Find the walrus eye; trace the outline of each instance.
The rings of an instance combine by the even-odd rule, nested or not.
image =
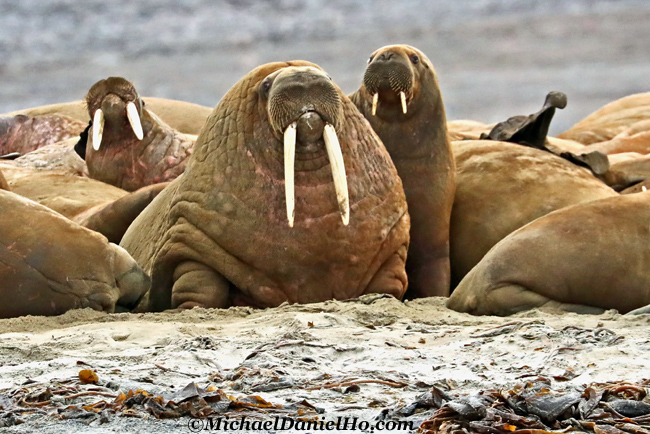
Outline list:
[[[262,89],[266,95],[268,92],[271,86],[271,81],[269,80],[265,80],[262,84]]]
[[[371,55],[369,58],[367,63],[369,63],[367,64],[371,63],[374,57],[374,55]]]
[[[413,64],[417,64],[419,61],[419,56],[416,54],[414,54],[410,56],[410,59]]]

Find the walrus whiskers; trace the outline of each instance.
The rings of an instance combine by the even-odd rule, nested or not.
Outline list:
[[[294,169],[295,159],[296,137],[296,121],[287,127],[284,133],[284,161],[285,183],[285,192],[287,216],[288,222],[290,227],[293,227],[294,223],[295,209],[295,188]]]
[[[143,131],[140,119],[137,108],[133,102],[129,102],[126,108],[127,116],[134,133],[139,140],[143,140]]]
[[[373,95],[372,106],[372,114],[373,116],[376,115],[377,106],[378,104],[379,95],[380,94],[376,93]]]
[[[400,96],[403,114],[406,114],[407,112],[407,107],[406,96],[404,92],[402,91],[400,91]]]
[[[103,112],[101,109],[97,109],[94,114],[93,120],[93,124],[92,145],[95,151],[99,150],[101,143],[105,121]]]
[[[330,124],[326,124],[323,131],[323,137],[330,162],[335,190],[336,190],[337,200],[342,219],[344,225],[348,225],[349,221],[349,197],[346,174],[341,147],[334,127]]]

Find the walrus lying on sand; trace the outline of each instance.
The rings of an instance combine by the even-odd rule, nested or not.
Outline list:
[[[387,293],[401,299],[406,289],[407,279],[404,267],[408,245],[409,218],[402,185],[386,150],[352,103],[320,68],[308,62],[268,63],[255,69],[233,86],[216,107],[199,136],[185,173],[171,183],[132,224],[121,243],[153,278],[151,291],[138,310],[203,307],[226,307],[231,305],[276,306],[284,302],[303,303],[352,298],[367,293]]]
[[[447,135],[447,126],[444,105],[435,70],[429,59],[419,50],[406,44],[381,47],[370,56],[361,87],[350,98],[369,122],[388,150],[403,183],[411,219],[411,240],[406,267],[409,283],[408,297],[448,296],[450,287],[449,240],[449,225],[455,187],[455,170],[453,157]]]
[[[11,192],[0,189],[0,293],[6,301],[0,305],[0,319],[27,315],[59,315],[71,309],[88,307],[108,312],[131,310],[148,288],[150,281],[148,277],[124,249],[107,241],[103,236],[80,226],[47,208]]]
[[[624,313],[650,304],[650,226],[650,191],[642,193],[616,196],[564,208],[540,218],[518,230],[499,242],[461,282],[448,300],[447,306],[453,310],[480,315],[507,315],[537,307],[548,306],[579,313],[600,313],[609,308]]]
[[[145,107],[132,83],[120,77],[110,77],[93,85],[86,96],[88,112],[93,120],[88,131],[75,147],[80,156],[85,159],[90,177],[132,192],[147,185],[170,181],[185,171],[185,159],[191,154],[195,137],[182,134],[170,127]]]
[[[454,286],[477,264],[494,245],[515,230],[540,217],[558,209],[588,201],[615,196],[616,192],[597,179],[586,169],[575,165],[551,153],[529,147],[504,142],[479,140],[453,142],[457,167],[457,184],[455,200],[452,214],[450,235],[452,278]]]
[[[38,116],[16,115],[0,117],[0,155],[15,153],[23,155],[39,148],[79,136],[85,127],[85,123],[63,115],[42,115]]]

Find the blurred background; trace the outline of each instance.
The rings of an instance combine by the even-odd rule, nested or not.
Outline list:
[[[0,113],[35,106],[83,98],[93,82],[115,74],[132,80],[141,95],[173,98],[213,106],[238,79],[259,64],[279,60],[306,59],[321,65],[347,94],[358,89],[369,54],[382,45],[405,42],[421,49],[432,61],[438,73],[449,119],[471,119],[489,123],[539,110],[548,90],[564,91],[568,96],[568,108],[557,112],[551,132],[557,134],[606,103],[626,95],[650,90],[650,0],[271,0],[17,0],[0,0]]]

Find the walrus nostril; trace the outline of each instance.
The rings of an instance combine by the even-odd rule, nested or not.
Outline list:
[[[381,54],[377,57],[377,61],[386,61],[390,60],[395,57],[395,53],[388,51]]]

